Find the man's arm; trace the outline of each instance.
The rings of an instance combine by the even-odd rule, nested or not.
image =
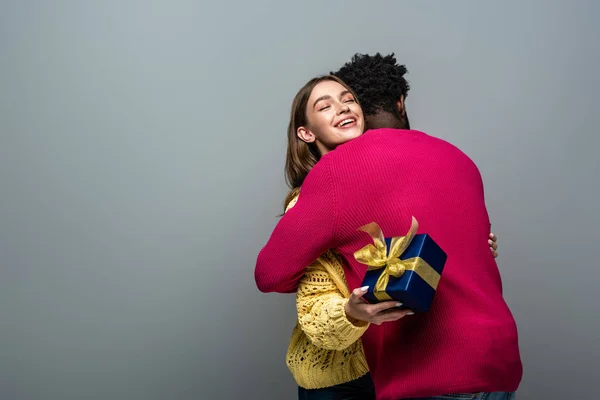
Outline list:
[[[313,262],[325,251],[335,247],[337,216],[336,199],[329,169],[327,165],[319,165],[308,175],[302,187],[301,193],[297,204],[284,215],[276,226],[269,240],[258,255],[255,271],[255,278],[258,289],[263,292],[270,292],[291,293],[296,291],[300,280],[304,273],[305,267]]]

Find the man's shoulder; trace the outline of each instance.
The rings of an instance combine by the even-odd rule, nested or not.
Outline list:
[[[468,156],[466,152],[464,151],[457,145],[445,139],[431,135],[421,131],[414,131],[421,133],[421,137],[425,140],[429,142],[429,144],[434,145],[442,150],[449,152],[454,153],[454,155],[458,157],[465,158],[472,162],[472,159]]]
[[[434,144],[437,149],[437,156],[447,164],[452,166],[453,168],[457,168],[464,172],[468,172],[468,176],[476,177],[477,179],[481,179],[481,173],[475,161],[463,150],[457,145],[438,137],[429,136],[430,143]]]
[[[451,150],[456,150],[461,151],[455,145],[443,139],[431,135],[423,131],[417,130],[412,130],[388,128],[381,128],[366,131],[362,136],[341,145],[327,156],[330,162],[335,162],[339,159],[343,159],[349,155],[353,155],[357,153],[364,155],[371,151],[376,153],[380,151],[382,147],[393,146],[399,146],[403,147],[418,143],[430,145]]]
[[[322,158],[313,169],[312,174],[317,175],[342,174],[354,169],[364,169],[366,164],[371,164],[375,165],[386,160],[404,159],[406,154],[414,151],[449,162],[465,162],[475,165],[472,159],[456,145],[446,140],[419,130],[404,130],[388,128],[383,128],[366,131],[362,136],[343,144]],[[374,164],[368,161],[374,159],[379,161]],[[407,157],[405,162],[412,162]]]
[[[331,162],[335,162],[335,160],[342,159],[356,152],[363,152],[366,148],[375,146],[376,147],[383,141],[396,139],[404,133],[411,132],[418,132],[416,131],[411,131],[386,128],[380,128],[378,129],[374,129],[368,130],[358,137],[340,145],[333,151],[328,154],[327,157]]]
[[[454,153],[456,157],[462,158],[471,163],[475,166],[475,164],[471,157],[463,150],[457,145],[450,142],[446,140],[439,138],[431,138],[435,139],[439,144],[440,142],[440,146],[443,146]]]
[[[311,169],[308,173],[303,184],[303,188],[308,183],[322,182],[330,179],[330,165],[331,161],[330,156],[332,154],[328,154],[322,157]]]

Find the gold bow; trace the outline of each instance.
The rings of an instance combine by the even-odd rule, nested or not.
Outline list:
[[[385,267],[378,279],[373,290],[375,297],[381,301],[393,300],[385,291],[387,287],[390,275],[397,278],[402,276],[406,270],[413,270],[435,290],[437,287],[440,277],[439,273],[432,268],[426,261],[419,257],[402,260],[400,257],[408,247],[416,234],[418,227],[418,222],[413,216],[411,226],[406,236],[392,238],[390,245],[389,254],[383,233],[379,226],[374,221],[358,229],[367,233],[372,237],[374,244],[370,244],[355,252],[354,256],[357,261],[361,263],[369,266],[368,270],[376,270]]]

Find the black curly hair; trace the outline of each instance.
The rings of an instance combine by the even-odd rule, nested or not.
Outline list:
[[[340,78],[356,92],[365,116],[375,115],[378,111],[386,111],[398,116],[397,102],[402,95],[406,98],[410,87],[404,76],[407,72],[406,66],[397,64],[394,54],[383,56],[379,53],[372,55],[360,54],[356,53],[352,59],[336,72],[330,73]]]

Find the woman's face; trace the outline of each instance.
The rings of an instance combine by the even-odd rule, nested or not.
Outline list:
[[[340,145],[361,135],[364,130],[364,120],[362,110],[351,93],[347,88],[335,81],[323,81],[315,86],[308,101],[306,112],[308,124],[297,129],[297,134],[300,139],[309,143],[315,142],[318,149],[323,155]]]

